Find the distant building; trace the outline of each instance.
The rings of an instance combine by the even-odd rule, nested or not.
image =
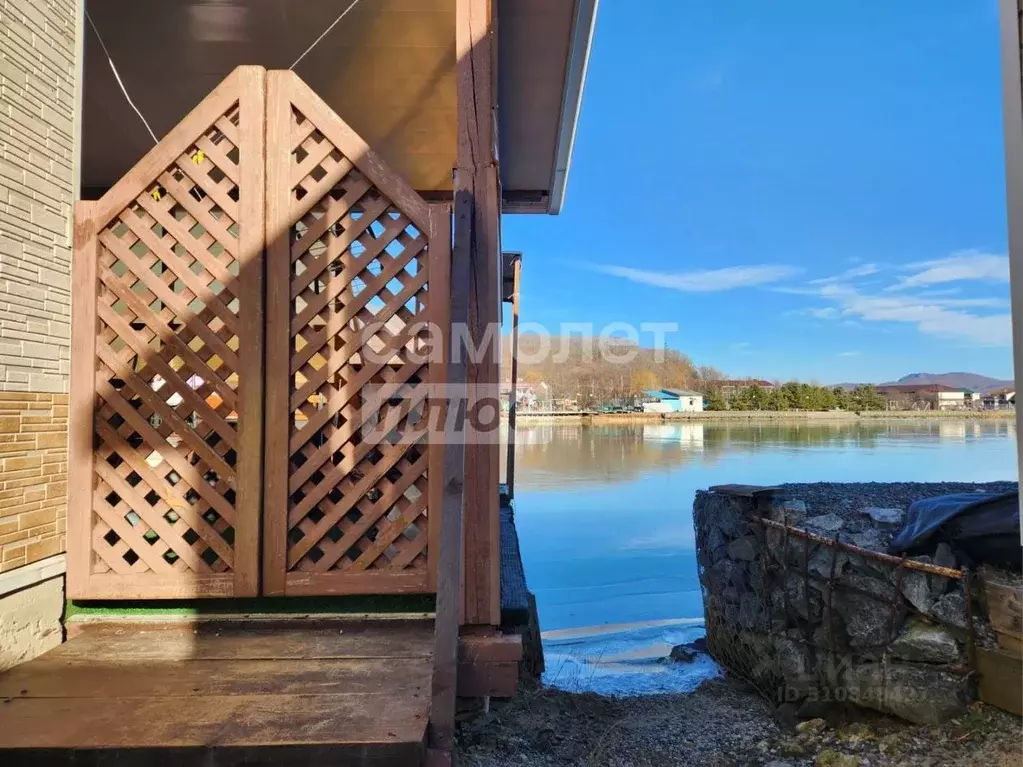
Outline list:
[[[1015,400],[1016,392],[1010,388],[1005,388],[989,392],[982,397],[981,402],[981,406],[985,409],[1001,409],[1015,406]]]
[[[540,409],[545,410],[550,409],[552,399],[549,385],[544,382],[532,383],[527,383],[519,381],[515,386],[516,405],[518,410]],[[512,383],[500,383],[500,392],[502,407],[507,410],[510,402]]]
[[[915,385],[908,384],[904,385],[889,385],[877,387],[877,391],[885,397],[887,410],[929,410],[944,411],[965,409],[967,405],[967,394],[963,389],[937,384]]]
[[[766,391],[770,391],[776,388],[774,384],[768,381],[761,379],[721,379],[723,380],[709,381],[705,384],[708,392],[712,391],[718,393],[727,402],[729,399],[743,390],[750,387],[757,387]]]
[[[657,390],[644,391],[644,395],[649,399],[642,404],[643,411],[649,413],[694,412],[702,412],[704,408],[703,395],[695,391],[680,389],[661,389]]]

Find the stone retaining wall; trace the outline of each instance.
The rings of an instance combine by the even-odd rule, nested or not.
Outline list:
[[[931,556],[912,557],[907,564],[875,554],[884,552],[912,500],[954,492],[1015,489],[1003,482],[989,485],[791,485],[769,490],[744,487],[720,488],[698,492],[694,508],[697,550],[710,654],[724,666],[752,683],[777,702],[797,705],[804,716],[818,716],[822,705],[849,702],[890,713],[921,724],[937,724],[964,713],[975,696],[972,649],[975,642],[991,642],[981,599],[966,600],[966,592],[980,593],[968,575],[961,579],[955,555],[947,545],[939,544]]]

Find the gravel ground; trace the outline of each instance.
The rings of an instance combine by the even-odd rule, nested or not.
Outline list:
[[[802,501],[806,506],[805,518],[791,519],[792,524],[830,537],[832,531],[815,528],[813,518],[826,518],[833,513],[844,520],[839,540],[884,552],[902,524],[880,525],[871,520],[862,510],[869,508],[901,511],[903,520],[911,504],[916,500],[951,494],[980,492],[991,493],[1014,492],[1018,490],[1018,482],[964,483],[944,482],[940,483],[794,483],[780,485],[779,499]],[[851,536],[869,529],[875,534],[875,540],[858,540]]]
[[[993,493],[1015,492],[1018,488],[1017,482],[963,483],[950,482],[932,483],[823,483],[794,483],[780,485],[782,497],[801,500],[807,505],[809,515],[836,513],[842,516],[857,514],[858,510],[867,507],[908,509],[912,502],[921,499],[956,493],[988,492]]]
[[[942,767],[949,765],[1004,767],[1023,765],[1023,723],[1019,718],[977,702],[968,714],[939,728],[923,727],[858,708],[834,709],[827,718],[798,723],[784,708],[777,710],[746,684],[732,677],[708,681],[690,694],[614,698],[540,688],[522,691],[513,701],[495,703],[489,712],[463,720],[458,736],[460,763],[472,767],[504,767],[560,765],[586,767],[660,767],[694,765],[705,767],[868,767],[894,765],[905,767]],[[1005,492],[1018,490],[1015,482],[984,483],[808,483],[783,485],[783,497],[806,503],[806,518],[833,513],[845,519],[844,532],[856,533],[869,524],[860,510],[866,507],[906,510],[918,498],[965,492]],[[882,544],[882,549],[895,530],[889,530]]]
[[[513,701],[497,704],[487,713],[462,723],[459,734],[460,763],[472,767],[507,767],[560,765],[594,767],[661,767],[691,765],[714,767],[765,765],[772,767],[872,767],[876,765],[902,765],[906,767],[943,767],[947,765],[976,765],[980,767],[1018,767],[1023,761],[1023,726],[1020,719],[977,703],[969,715],[939,728],[922,727],[860,710],[835,712],[830,721],[812,720],[796,725],[777,716],[772,706],[740,682],[725,679],[709,681],[692,693],[615,699],[591,694],[575,694],[546,689],[524,691]]]

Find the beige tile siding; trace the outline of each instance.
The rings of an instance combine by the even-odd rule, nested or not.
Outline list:
[[[67,499],[67,444],[70,307],[71,209],[74,193],[76,34],[79,0],[0,0],[0,573],[64,552]]]
[[[76,0],[0,0],[0,391],[67,392],[69,368],[71,206],[73,198]]]
[[[66,394],[21,393],[0,393],[0,573],[64,551],[67,502],[67,440],[68,398]]]

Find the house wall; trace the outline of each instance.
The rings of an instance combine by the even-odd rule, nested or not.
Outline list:
[[[942,410],[959,409],[964,408],[966,400],[964,393],[958,392],[937,392],[937,402],[938,408]]]
[[[60,641],[60,619],[63,603],[63,559],[67,493],[67,442],[70,308],[71,210],[75,194],[77,45],[81,23],[79,0],[0,0],[0,628],[0,669],[35,655]]]
[[[653,402],[643,403],[643,411],[649,413],[668,413],[681,411],[681,404],[679,400],[675,399],[663,399]]]
[[[680,405],[679,409],[683,412],[702,412],[704,408],[702,397],[691,397],[683,396],[679,401]]]

